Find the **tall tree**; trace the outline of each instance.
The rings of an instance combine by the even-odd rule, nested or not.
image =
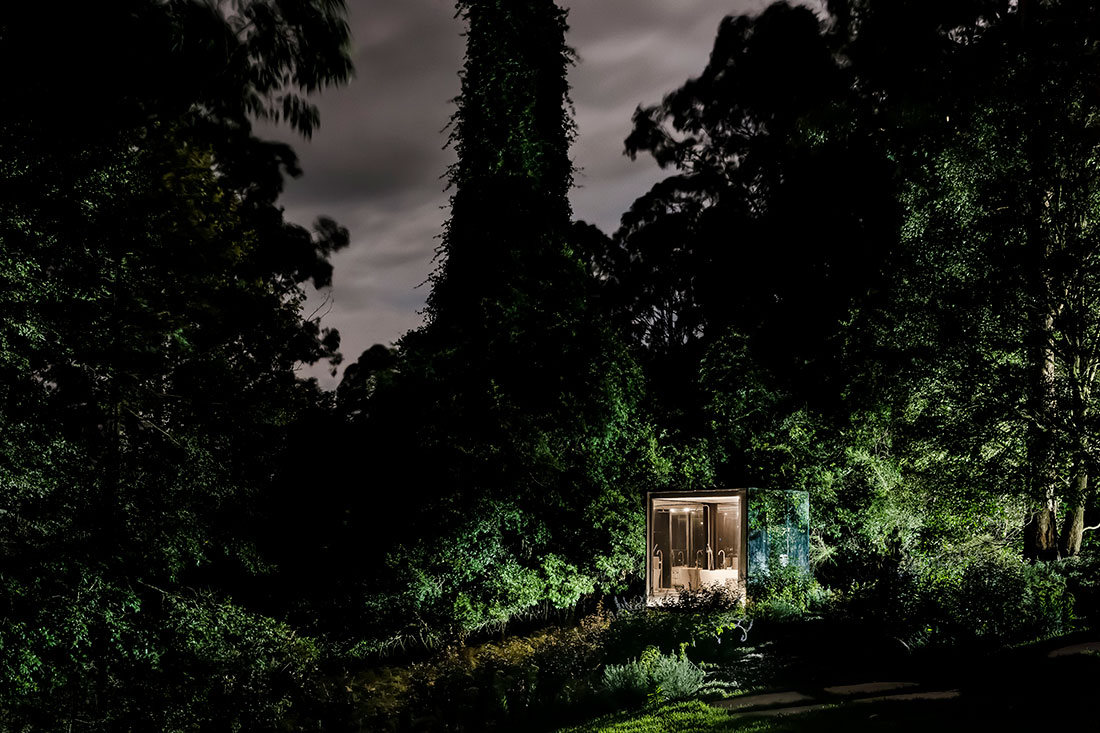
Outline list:
[[[899,220],[895,173],[872,102],[859,93],[853,71],[837,52],[830,25],[805,6],[777,2],[759,14],[724,18],[704,71],[665,96],[659,105],[637,109],[625,152],[633,156],[645,153],[676,172],[634,203],[598,264],[616,313],[626,323],[648,378],[650,403],[672,449],[702,470],[696,478],[728,484],[799,487],[834,495],[840,482],[831,478],[844,458],[840,429],[848,427],[851,375],[864,365],[852,365],[846,340],[852,311],[879,298],[882,263]],[[837,521],[817,516],[818,527],[836,527]],[[814,497],[815,512],[831,505]]]
[[[593,589],[617,587],[640,569],[641,537],[632,514],[638,505],[633,480],[620,458],[645,435],[632,408],[638,387],[634,369],[598,310],[582,255],[583,230],[574,226],[567,196],[573,180],[568,150],[573,134],[566,74],[574,56],[565,43],[566,13],[552,1],[469,0],[456,4],[468,26],[466,60],[450,138],[459,158],[448,174],[453,194],[428,304],[426,326],[403,337],[394,376],[389,388],[377,390],[367,409],[366,435],[403,459],[392,480],[406,482],[409,469],[423,508],[412,532],[391,534],[382,578],[401,599],[396,604],[382,599],[374,607],[400,609],[409,631],[472,630],[543,606],[568,607]],[[401,512],[401,500],[375,488],[374,500]]]
[[[477,0],[457,4],[469,28],[459,107],[452,119],[451,142],[459,158],[447,176],[454,191],[451,214],[440,253],[443,259],[429,296],[428,313],[433,328],[475,331],[486,315],[481,309],[496,307],[505,310],[526,291],[538,291],[548,279],[532,265],[574,260],[563,249],[571,214],[567,196],[572,184],[572,166],[567,153],[574,134],[566,76],[573,54],[565,45],[566,13],[551,1],[543,0],[522,5]]]
[[[872,118],[873,109],[856,93],[851,70],[842,65],[821,22],[809,8],[776,2],[757,16],[726,17],[719,29],[712,54],[703,73],[667,95],[661,104],[637,110],[626,149],[631,156],[644,152],[679,171],[636,202],[615,238],[626,259],[618,275],[624,294],[619,300],[632,322],[647,323],[646,351],[659,353],[686,346],[687,359],[699,361],[697,342],[715,342],[731,328],[749,336],[752,353],[807,395],[828,393],[825,382],[839,382],[840,328],[852,306],[875,290],[885,242],[896,221],[891,167],[883,154],[882,136]],[[676,330],[659,336],[652,326],[676,323]],[[675,256],[678,266],[665,264]]]
[[[1096,356],[1093,345],[1100,312],[1092,295],[1096,276],[1093,237],[1095,210],[1096,93],[1084,80],[1095,72],[1095,8],[1090,4],[979,3],[980,13],[961,26],[943,25],[939,34],[950,42],[951,73],[934,104],[939,122],[924,128],[909,160],[909,219],[904,231],[913,269],[904,266],[898,270],[898,294],[908,291],[904,281],[924,283],[926,292],[909,302],[911,325],[910,333],[936,334],[927,342],[937,362],[925,364],[936,405],[925,414],[951,430],[939,430],[941,436],[968,434],[970,439],[956,442],[955,456],[971,453],[975,465],[985,465],[973,478],[992,477],[1029,504],[1024,534],[1025,556],[1041,559],[1076,554],[1080,548],[1090,466],[1095,463],[1091,441]]]
[[[317,120],[303,93],[345,79],[350,71],[341,3],[124,1],[71,7],[65,14],[37,3],[0,10],[0,61],[24,72],[10,80],[0,118],[0,364],[0,483],[5,499],[0,518],[0,606],[7,621],[0,633],[0,724],[24,730],[182,729],[196,725],[276,726],[294,700],[304,701],[317,651],[282,624],[242,605],[221,582],[230,570],[248,575],[263,569],[242,523],[269,486],[287,424],[316,391],[294,373],[297,363],[336,358],[337,336],[299,314],[306,280],[323,286],[332,275],[327,255],[347,242],[347,233],[327,219],[312,232],[285,222],[275,203],[285,175],[298,170],[291,150],[253,137],[250,118],[276,114],[307,133]],[[78,72],[97,83],[73,84]]]

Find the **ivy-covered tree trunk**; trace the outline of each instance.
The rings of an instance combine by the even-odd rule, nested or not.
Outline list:
[[[644,434],[632,421],[636,381],[630,361],[590,298],[593,286],[576,242],[568,197],[573,173],[568,153],[573,131],[566,74],[574,56],[565,43],[566,12],[551,0],[463,0],[456,5],[468,25],[466,60],[450,140],[459,157],[448,173],[453,195],[428,302],[426,326],[403,337],[396,380],[374,400],[374,424],[386,427],[386,449],[413,462],[425,510],[392,558],[399,571],[381,574],[374,586],[391,588],[394,596],[376,595],[379,606],[404,609],[392,623],[420,623],[417,633],[464,632],[507,620],[536,606],[569,606],[587,591],[618,586],[640,570],[644,555],[633,490],[621,459],[624,447]],[[429,590],[406,606],[409,584],[424,582]]]
[[[573,137],[566,76],[572,57],[564,39],[566,13],[551,0],[518,3],[501,0],[465,0],[457,5],[469,25],[459,107],[452,119],[451,142],[459,156],[448,176],[453,189],[452,212],[441,247],[442,265],[434,277],[427,311],[432,328],[447,331],[451,339],[479,333],[493,339],[504,319],[515,329],[540,289],[565,285],[537,267],[550,265],[557,271],[574,263],[564,240],[572,219],[568,196],[572,183],[572,166],[567,153]]]

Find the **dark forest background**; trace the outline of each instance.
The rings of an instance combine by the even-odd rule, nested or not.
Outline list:
[[[340,364],[339,335],[301,312],[306,287],[331,283],[330,255],[350,240],[339,223],[320,218],[311,231],[285,221],[277,201],[286,178],[299,173],[292,148],[256,137],[254,120],[276,120],[308,136],[319,120],[308,94],[349,79],[348,29],[339,0],[117,0],[100,4],[8,3],[0,13],[0,67],[6,70],[0,120],[0,728],[7,730],[198,730],[339,729],[348,714],[343,674],[388,654],[412,654],[533,620],[563,619],[601,598],[641,593],[645,558],[643,495],[649,490],[755,486],[809,491],[815,588],[867,617],[913,625],[923,637],[1041,633],[1053,609],[1094,604],[1097,501],[1097,376],[1100,353],[1100,6],[1065,0],[829,0],[817,9],[777,2],[758,15],[725,19],[705,69],[655,106],[637,109],[625,153],[652,156],[670,172],[607,233],[572,217],[566,13],[551,1],[460,0],[469,31],[461,94],[448,134],[459,160],[449,172],[451,204],[423,327],[357,357],[333,393],[297,376],[301,364]],[[970,627],[935,600],[966,592],[991,600]],[[1004,613],[1017,614],[1014,627],[987,626]]]

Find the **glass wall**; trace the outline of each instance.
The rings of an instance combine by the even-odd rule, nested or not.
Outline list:
[[[771,568],[792,566],[809,572],[809,506],[808,493],[804,491],[748,489],[748,571],[750,575],[769,573]]]

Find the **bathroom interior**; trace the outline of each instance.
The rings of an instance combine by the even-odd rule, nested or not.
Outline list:
[[[735,592],[741,592],[745,573],[746,554],[744,544],[743,509],[745,490],[727,492],[657,495],[650,497],[649,545],[650,549],[649,596],[651,600],[667,599],[683,590],[696,590],[708,586],[726,586]]]

